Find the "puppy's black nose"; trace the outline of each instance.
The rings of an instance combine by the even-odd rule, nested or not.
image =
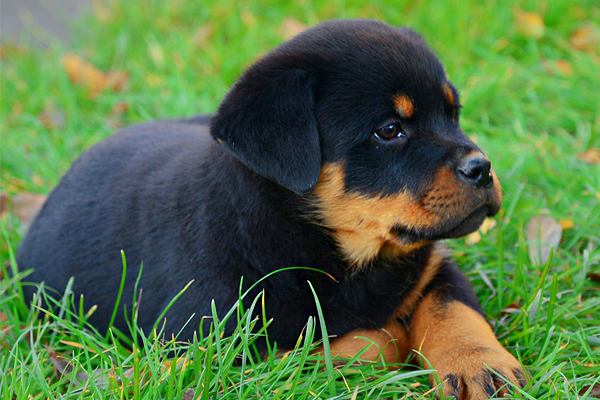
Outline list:
[[[469,182],[480,188],[482,187],[486,188],[492,186],[493,180],[490,161],[485,156],[477,156],[475,157],[470,157],[462,161],[457,170],[458,175]]]

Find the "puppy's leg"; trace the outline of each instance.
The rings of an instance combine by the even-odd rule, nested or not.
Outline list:
[[[389,323],[381,329],[375,330],[370,330],[360,329],[352,331],[341,337],[331,341],[331,352],[334,357],[343,358],[352,358],[367,346],[369,348],[360,356],[359,360],[364,361],[371,361],[382,362],[386,364],[391,368],[398,368],[398,364],[406,362],[411,351],[410,340],[407,330],[402,326],[394,321]]]
[[[511,392],[512,386],[499,378],[497,373],[522,388],[526,382],[525,374],[517,360],[499,343],[490,326],[479,311],[479,306],[468,281],[456,267],[447,262],[440,269],[428,288],[425,295],[413,315],[411,323],[411,335],[412,347],[425,357],[420,361],[425,368],[431,367],[437,370],[437,375],[443,383],[443,392],[446,397],[453,396],[457,400],[479,400],[491,398],[494,394],[505,395]],[[433,377],[429,377],[434,385]]]

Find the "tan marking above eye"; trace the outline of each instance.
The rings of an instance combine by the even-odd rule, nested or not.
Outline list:
[[[414,111],[414,104],[412,100],[406,95],[402,94],[403,95],[398,95],[394,97],[394,103],[399,116],[403,118],[409,118],[413,115]]]
[[[455,106],[455,99],[454,94],[451,88],[448,83],[444,83],[443,86],[443,88],[444,94],[449,104],[453,107]]]

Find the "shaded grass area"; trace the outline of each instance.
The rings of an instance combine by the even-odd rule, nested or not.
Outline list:
[[[464,239],[449,242],[458,261],[468,275],[501,342],[522,361],[532,377],[525,399],[585,399],[585,388],[598,380],[600,365],[600,287],[585,277],[589,271],[600,272],[600,167],[580,161],[575,155],[600,145],[600,52],[598,45],[584,51],[574,48],[570,39],[576,29],[587,26],[600,27],[600,6],[594,1],[429,1],[317,2],[207,1],[182,1],[114,2],[75,24],[78,39],[70,49],[33,50],[24,45],[3,45],[0,99],[0,146],[1,188],[13,194],[25,191],[48,193],[79,153],[112,133],[115,125],[214,111],[240,71],[283,40],[282,22],[288,16],[310,25],[329,18],[369,17],[412,27],[421,33],[442,59],[450,77],[462,93],[462,127],[488,153],[503,184],[504,202],[498,225],[475,245],[467,245]],[[175,341],[152,339],[153,332],[139,332],[141,339],[131,352],[115,336],[104,337],[82,327],[88,310],[79,310],[79,299],[66,296],[61,304],[71,308],[52,307],[58,320],[23,302],[20,292],[24,273],[1,281],[0,311],[6,315],[0,335],[0,393],[4,399],[45,398],[65,394],[69,397],[171,398],[192,387],[201,398],[220,397],[319,398],[433,398],[424,371],[407,369],[393,373],[371,365],[336,366],[332,361],[309,354],[309,343],[322,337],[310,320],[296,350],[278,359],[274,348],[266,362],[259,363],[252,350],[251,314],[235,308],[231,317],[241,321],[233,338],[221,338],[218,322],[209,338],[199,338],[180,359],[171,356]],[[126,88],[118,93],[107,91],[95,96],[69,80],[59,60],[69,50],[104,70],[123,70],[131,74]],[[524,228],[531,217],[543,213],[572,223],[547,266],[530,262]],[[92,377],[87,386],[76,387],[67,377],[58,380],[48,359],[54,349]],[[20,238],[17,220],[5,216],[2,228],[1,263],[11,259]],[[520,9],[542,15],[545,27],[540,39],[525,34],[518,16]],[[38,115],[50,109],[60,117],[59,127],[47,127]],[[244,365],[233,365],[238,354],[251,355]],[[115,105],[127,103],[126,111],[114,117]],[[260,297],[254,307],[261,309]]]

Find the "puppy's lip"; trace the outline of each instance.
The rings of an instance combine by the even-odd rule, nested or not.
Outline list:
[[[486,204],[481,206],[477,208],[466,217],[459,222],[455,227],[446,232],[441,234],[439,238],[456,238],[464,236],[478,229],[481,225],[486,217],[487,216],[494,215],[497,211],[496,209],[492,215],[491,211],[490,206]]]
[[[452,238],[458,238],[466,235],[478,229],[486,217],[495,215],[499,209],[499,205],[493,204],[485,204],[478,207],[473,211],[449,229],[441,231],[407,229],[396,225],[391,231],[400,239],[407,242],[413,242],[427,240],[436,240]]]

